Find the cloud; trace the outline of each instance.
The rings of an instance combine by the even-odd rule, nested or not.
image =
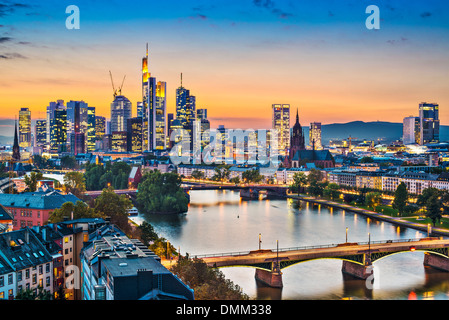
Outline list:
[[[0,37],[0,44],[3,43],[7,42],[12,40],[12,38],[10,37]]]
[[[198,14],[194,16],[190,16],[190,19],[195,19],[206,20],[209,18],[206,15],[202,14]]]
[[[288,12],[286,12],[275,7],[275,5],[274,1],[270,0],[253,0],[253,4],[257,7],[270,11],[273,14],[277,16],[282,19],[288,19],[288,18],[293,16],[293,14]]]
[[[402,37],[398,40],[389,40],[385,42],[389,43],[387,44],[394,45],[407,42],[409,40],[406,38]]]
[[[15,13],[16,9],[31,8],[31,6],[27,4],[19,3],[9,3],[1,2],[0,5],[0,17],[4,17],[11,14]]]
[[[432,16],[432,13],[428,12],[423,12],[420,16],[423,18],[427,18]]]
[[[3,53],[5,54],[0,54],[0,59],[6,60],[15,59],[26,59],[28,58],[18,53]]]

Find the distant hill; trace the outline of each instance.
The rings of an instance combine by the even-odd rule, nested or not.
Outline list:
[[[322,125],[322,140],[324,144],[328,144],[329,140],[346,139],[351,136],[357,140],[368,139],[366,140],[380,139],[384,142],[389,142],[403,138],[402,137],[403,123],[381,122],[383,121],[373,122],[353,121],[353,122]],[[440,141],[449,141],[449,126],[440,126]],[[308,136],[309,128],[304,126],[304,130],[306,135],[306,142],[308,145]]]

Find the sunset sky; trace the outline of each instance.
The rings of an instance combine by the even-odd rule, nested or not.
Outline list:
[[[165,1],[57,0],[46,1],[0,0],[0,118],[14,119],[21,107],[30,107],[33,119],[43,118],[48,102],[58,100],[83,100],[96,107],[97,115],[109,117],[113,91],[109,75],[111,70],[117,86],[126,74],[123,92],[132,102],[135,115],[136,103],[141,100],[141,61],[148,41],[150,49],[150,71],[157,81],[167,81],[168,97],[168,112],[175,112],[175,91],[180,83],[180,73],[183,72],[183,83],[197,98],[197,108],[207,108],[212,127],[222,124],[230,128],[269,128],[271,124],[271,105],[275,103],[291,104],[293,122],[297,107],[304,126],[315,120],[324,124],[359,120],[401,122],[405,116],[418,115],[418,104],[423,101],[439,103],[441,124],[449,124],[449,37],[449,1],[363,0],[293,0],[289,1],[257,0],[224,1],[220,0]],[[380,30],[369,30],[365,27],[366,7],[372,4],[379,6],[381,21]],[[68,30],[65,26],[67,5],[77,5],[80,10],[80,30]]]

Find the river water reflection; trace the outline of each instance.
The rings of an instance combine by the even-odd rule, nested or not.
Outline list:
[[[255,250],[259,248],[259,234],[261,234],[261,249],[274,249],[278,240],[280,248],[341,243],[346,242],[346,227],[349,242],[367,242],[369,233],[372,241],[418,238],[425,237],[425,233],[411,229],[397,227],[389,223],[377,221],[352,213],[302,202],[299,207],[297,202],[292,200],[276,200],[242,201],[237,191],[191,191],[191,201],[188,213],[184,215],[155,215],[133,218],[138,222],[144,219],[151,223],[159,235],[167,239],[184,254],[194,255]],[[449,273],[441,272],[423,266],[424,252],[411,252],[389,256],[373,263],[378,270],[374,290],[367,289],[364,280],[357,280],[341,273],[342,260],[332,259],[315,260],[297,264],[282,270],[284,287],[280,289],[269,288],[257,282],[254,277],[255,269],[243,267],[222,268],[223,273],[253,299],[281,299],[298,300],[315,299],[449,299]]]

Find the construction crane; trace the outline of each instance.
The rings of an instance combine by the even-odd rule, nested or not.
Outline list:
[[[112,73],[113,72],[109,71],[112,85],[113,90],[113,94],[114,98],[118,95],[121,95],[122,89],[126,76],[126,74],[124,77],[122,81],[122,82],[121,86],[117,89],[115,87],[113,79]]]

